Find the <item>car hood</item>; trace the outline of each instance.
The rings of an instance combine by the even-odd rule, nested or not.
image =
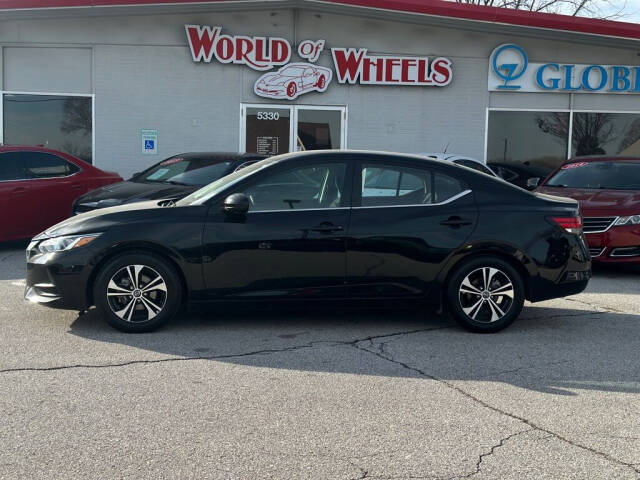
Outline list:
[[[560,187],[551,187],[543,186],[535,190],[536,192],[572,198],[579,202],[583,214],[606,215],[628,215],[640,213],[640,191],[605,190],[583,189],[579,189]]]
[[[101,208],[120,204],[168,198],[181,198],[191,193],[200,188],[199,186],[174,185],[163,183],[146,183],[129,181],[125,181],[108,185],[91,191],[77,199],[76,204],[89,204],[88,207],[95,208]],[[104,205],[97,204],[101,201]]]

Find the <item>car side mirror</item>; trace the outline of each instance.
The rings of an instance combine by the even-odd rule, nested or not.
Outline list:
[[[528,189],[532,190],[538,187],[541,179],[538,177],[527,178],[527,182],[526,184]]]
[[[250,206],[250,202],[248,197],[243,193],[237,193],[229,195],[225,200],[224,203],[224,209],[225,213],[230,214],[243,215],[247,213]]]

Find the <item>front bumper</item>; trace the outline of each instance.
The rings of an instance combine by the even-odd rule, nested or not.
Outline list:
[[[79,311],[87,309],[90,305],[88,287],[90,271],[87,260],[88,251],[83,248],[77,252],[69,251],[58,252],[42,255],[34,255],[27,251],[26,287],[24,297],[28,301],[44,305],[48,307]]]
[[[592,260],[599,263],[640,263],[640,225],[632,226],[614,226],[605,232],[599,233],[587,233],[586,238],[591,252]]]

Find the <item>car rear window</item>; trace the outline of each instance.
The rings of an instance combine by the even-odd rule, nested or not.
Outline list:
[[[145,171],[133,180],[140,182],[165,183],[180,184],[194,186],[204,186],[218,179],[227,173],[231,164],[231,160],[212,159],[175,156],[165,160]]]
[[[555,175],[546,182],[546,186],[559,187],[593,189],[632,190],[640,190],[640,161],[636,162],[608,162],[583,162],[578,161],[564,165]]]

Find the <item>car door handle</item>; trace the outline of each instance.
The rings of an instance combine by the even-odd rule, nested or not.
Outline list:
[[[458,216],[452,216],[447,219],[447,220],[440,222],[440,225],[454,227],[467,226],[472,224],[472,222],[466,219],[464,219]]]
[[[79,183],[75,183],[71,185],[71,189],[74,190],[81,190],[83,189],[83,185]]]
[[[330,233],[343,230],[342,226],[335,225],[329,222],[324,222],[319,225],[315,227],[310,228],[309,230],[311,231],[323,233]]]

